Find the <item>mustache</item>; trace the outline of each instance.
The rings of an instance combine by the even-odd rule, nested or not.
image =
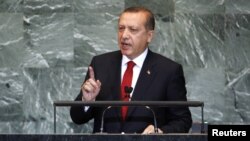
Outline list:
[[[131,45],[131,43],[125,41],[121,41],[121,44],[124,45]]]

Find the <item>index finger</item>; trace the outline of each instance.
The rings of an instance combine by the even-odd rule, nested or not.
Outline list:
[[[95,80],[95,76],[93,68],[90,66],[89,67],[89,75],[91,79]]]

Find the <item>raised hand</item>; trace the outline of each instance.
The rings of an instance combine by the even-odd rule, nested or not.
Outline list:
[[[95,79],[95,76],[93,68],[90,65],[89,67],[89,74],[90,78],[83,83],[81,87],[82,92],[83,96],[82,94],[82,100],[85,101],[94,101],[96,97],[99,93],[101,88],[101,83],[100,81]]]

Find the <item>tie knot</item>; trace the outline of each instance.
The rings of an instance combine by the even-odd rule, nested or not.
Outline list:
[[[136,64],[132,61],[129,61],[127,64],[127,68],[133,68],[135,65]]]

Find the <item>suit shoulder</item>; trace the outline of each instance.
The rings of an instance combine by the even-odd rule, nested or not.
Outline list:
[[[182,66],[182,65],[175,61],[169,58],[157,53],[153,53],[153,55],[152,55],[155,61],[161,65],[162,66],[166,66],[170,67],[170,66],[174,67],[178,67]]]
[[[121,55],[120,51],[111,51],[113,52],[109,52],[95,56],[93,57],[96,59],[102,59],[115,58],[121,56]]]
[[[171,59],[156,53],[154,53],[153,57],[152,57],[154,61],[153,60],[154,64],[153,62],[155,68],[159,73],[160,74],[166,75],[166,74],[170,75],[174,75],[178,74],[183,75],[183,69],[182,65],[178,63]]]

